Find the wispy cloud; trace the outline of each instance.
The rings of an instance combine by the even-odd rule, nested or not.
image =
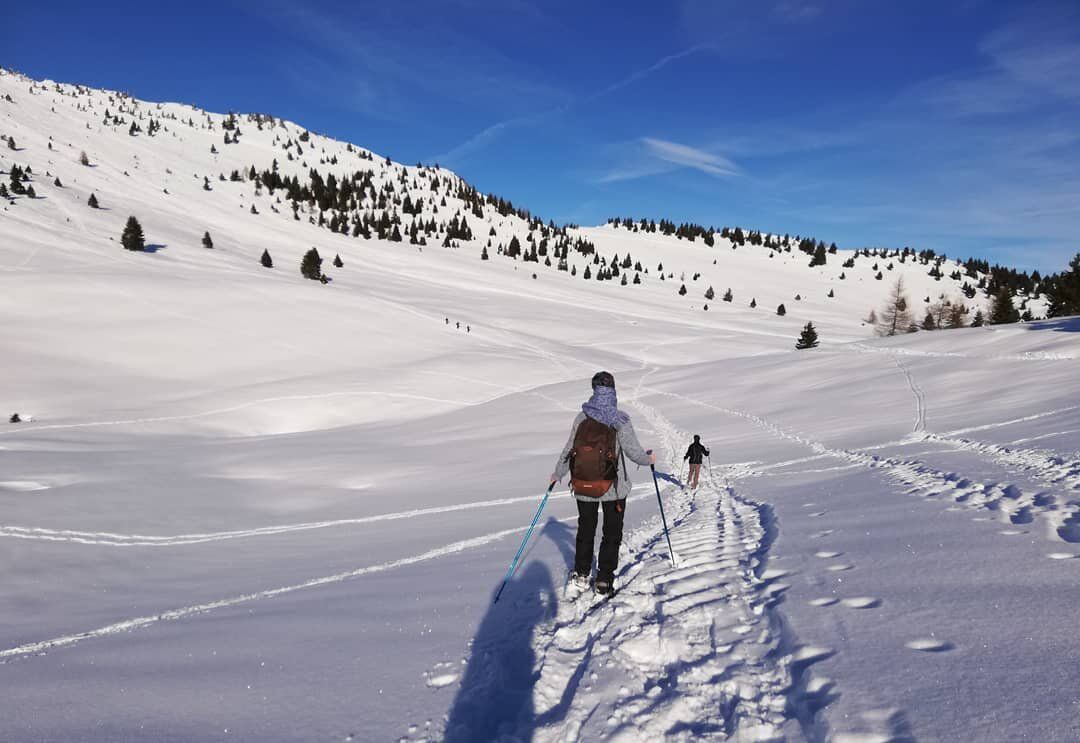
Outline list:
[[[551,117],[566,113],[575,106],[584,104],[621,90],[654,73],[674,62],[703,51],[716,50],[716,45],[711,44],[698,44],[678,52],[663,57],[648,66],[631,72],[617,81],[598,90],[576,97],[565,103],[523,115],[505,119],[492,124],[448,151],[432,158],[436,162],[454,162],[481,149],[509,130],[517,127],[533,125]]]
[[[717,177],[729,177],[739,175],[740,171],[737,165],[727,158],[721,155],[676,142],[650,137],[644,137],[627,147],[622,163],[593,179],[598,183],[610,183],[630,180],[674,171],[683,168],[688,168]]]
[[[774,17],[787,22],[800,22],[812,20],[822,14],[822,8],[816,3],[805,2],[805,0],[784,0],[776,5],[773,9],[773,13]]]
[[[449,100],[479,110],[521,110],[525,103],[552,102],[566,98],[563,92],[534,78],[529,70],[495,49],[425,14],[416,6],[407,12],[373,8],[362,18],[346,8],[331,14],[310,3],[297,5],[280,0],[270,0],[258,7],[262,14],[291,33],[302,51],[290,50],[290,65],[310,70],[311,64],[300,64],[304,60],[318,59],[315,67],[330,74],[312,75],[299,87],[338,102],[344,87],[345,98],[353,101],[352,110],[363,111],[380,118],[427,115]],[[486,13],[484,5],[463,0],[463,12]],[[534,6],[518,1],[513,10],[518,16]],[[460,25],[467,26],[470,16],[461,16]]]

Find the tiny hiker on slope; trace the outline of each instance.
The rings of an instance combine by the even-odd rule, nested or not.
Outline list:
[[[579,587],[587,587],[592,567],[593,552],[599,509],[603,509],[603,528],[594,590],[599,594],[613,593],[613,583],[622,536],[626,499],[632,487],[626,465],[626,458],[640,465],[655,464],[655,456],[642,448],[627,414],[618,409],[614,377],[603,370],[592,377],[592,395],[575,419],[568,440],[561,453],[551,478],[552,483],[559,481],[569,472],[571,476],[571,489],[576,498],[579,515],[574,570],[571,581]]]
[[[703,456],[709,456],[710,452],[700,442],[700,435],[694,435],[693,441],[684,456],[684,461],[689,460],[690,464],[688,483],[689,488],[697,488],[699,477]]]

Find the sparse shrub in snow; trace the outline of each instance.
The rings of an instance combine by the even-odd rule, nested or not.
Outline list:
[[[891,290],[877,329],[878,334],[884,336],[892,336],[904,332],[908,332],[913,323],[909,309],[909,304],[902,276],[898,278]]]
[[[143,231],[140,224],[135,216],[129,216],[121,237],[121,242],[124,248],[131,251],[141,251],[145,250],[145,241]]]
[[[81,151],[79,161],[83,166],[90,166],[90,161],[85,151]]]
[[[10,423],[18,423],[22,420],[19,414],[17,412],[12,414],[9,420]]]

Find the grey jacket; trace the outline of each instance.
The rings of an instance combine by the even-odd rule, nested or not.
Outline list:
[[[574,496],[579,500],[587,502],[621,500],[629,496],[632,486],[626,468],[625,458],[644,466],[650,465],[649,456],[639,442],[631,422],[624,425],[617,427],[618,471],[618,478],[615,484],[599,499],[587,496]],[[569,459],[578,427],[586,418],[585,413],[579,413],[575,419],[567,442],[560,455],[553,474],[558,481],[569,473]]]

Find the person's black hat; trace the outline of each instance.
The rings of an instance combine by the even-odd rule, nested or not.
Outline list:
[[[597,372],[592,378],[591,382],[592,388],[603,387],[615,388],[615,383],[614,378],[612,374],[606,371]]]

